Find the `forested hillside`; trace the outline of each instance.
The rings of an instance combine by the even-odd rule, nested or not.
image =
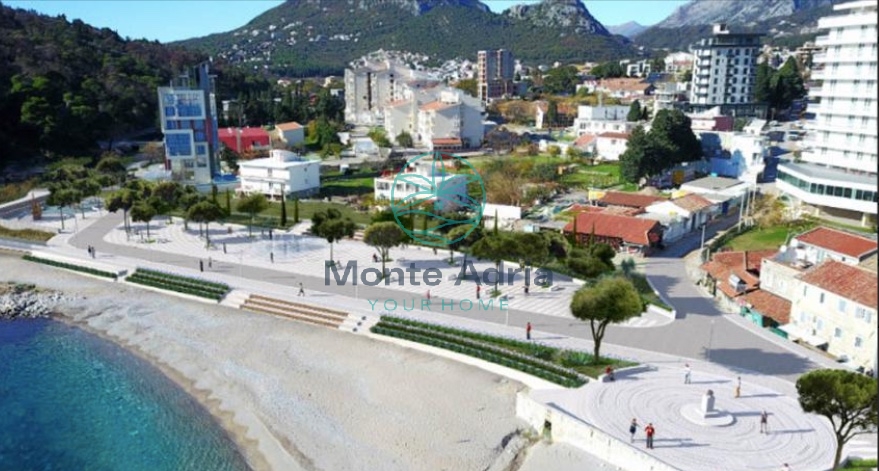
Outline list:
[[[96,142],[116,139],[134,130],[156,126],[156,86],[168,83],[174,74],[205,59],[203,55],[183,49],[165,46],[155,42],[125,40],[109,29],[97,29],[77,20],[70,22],[64,17],[50,17],[0,5],[0,167],[13,160],[32,159],[40,155],[51,159],[61,156],[87,155],[96,153]]]

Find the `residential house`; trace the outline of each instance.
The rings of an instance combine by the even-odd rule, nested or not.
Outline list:
[[[687,115],[691,121],[691,128],[696,134],[700,131],[733,131],[735,119],[731,116],[721,114],[721,108],[718,106],[696,113],[688,113]]]
[[[646,207],[644,218],[655,218],[663,223],[663,239],[666,244],[675,242],[688,234],[699,230],[713,218],[718,209],[714,203],[697,194],[689,194],[681,197],[669,200],[658,201]]]
[[[419,106],[416,133],[413,137],[417,143],[431,150],[456,150],[481,146],[484,135],[484,127],[482,123],[482,106],[478,99],[474,98],[459,90],[448,88],[440,91],[435,101]]]
[[[688,70],[693,70],[694,55],[689,52],[674,52],[669,54],[664,58],[665,68],[665,72],[677,74]]]
[[[785,329],[791,339],[799,340],[826,351],[856,369],[877,371],[877,296],[877,273],[829,259],[799,277],[799,285],[792,305],[791,322]]]
[[[790,245],[791,249],[796,250],[797,259],[817,265],[827,260],[832,260],[851,265],[857,265],[877,252],[877,241],[872,239],[839,230],[821,226],[792,238]]]
[[[303,126],[296,122],[287,122],[278,124],[275,127],[277,134],[277,138],[287,146],[291,146],[304,143],[305,139],[305,135]]]
[[[593,134],[582,134],[574,141],[573,146],[577,149],[583,152],[587,153],[591,155],[595,155],[596,150],[595,146],[597,138],[597,136]]]
[[[228,128],[219,128],[219,139],[222,144],[228,148],[240,154],[247,151],[269,149],[271,139],[269,133],[261,128],[253,128],[249,127],[241,128]]]
[[[577,107],[564,103],[557,103],[557,115],[554,123],[549,123],[546,117],[549,106],[549,102],[540,100],[535,102],[535,129],[556,128],[566,128],[572,126],[578,115],[578,111]]]
[[[603,93],[615,98],[624,99],[633,99],[637,97],[652,96],[655,86],[647,82],[640,78],[612,78],[600,80],[593,86],[593,91],[599,93]]]
[[[634,77],[643,78],[651,72],[651,65],[649,60],[642,60],[633,62],[621,63],[626,69],[626,75],[629,77]]]
[[[616,206],[620,207],[635,208],[640,210],[644,210],[648,207],[654,204],[665,200],[664,197],[624,192],[606,191],[596,202],[599,206],[606,207]]]
[[[721,214],[726,214],[732,209],[741,205],[753,190],[753,184],[734,179],[714,176],[709,176],[687,182],[680,186],[680,190],[684,192],[698,194],[713,202],[721,205]]]
[[[628,144],[629,134],[622,132],[603,132],[597,135],[595,148],[597,157],[606,161],[618,161],[621,154],[625,152]]]
[[[468,198],[467,189],[468,176],[454,174],[451,169],[447,167],[444,160],[436,159],[421,159],[409,164],[398,173],[387,171],[383,172],[381,176],[374,179],[374,197],[376,201],[381,200],[412,203],[423,201],[431,201],[436,205],[438,210],[452,210],[464,204]]]
[[[592,134],[597,135],[604,132],[612,132],[627,133],[632,131],[639,123],[625,121],[629,110],[629,106],[612,105],[606,106],[600,105],[598,106],[579,106],[577,112],[577,117],[573,123],[574,132],[578,137],[584,134]]]
[[[754,135],[741,132],[697,132],[705,158],[709,159],[711,173],[718,176],[732,178],[751,183],[773,181],[777,171],[778,159],[771,156],[770,152],[769,137],[761,135]]]
[[[686,104],[686,83],[676,82],[654,82],[655,89],[653,95],[653,117],[661,110],[665,109],[669,110],[680,109]]]
[[[702,264],[701,268],[704,274],[703,283],[711,295],[716,297],[722,306],[728,310],[740,310],[745,303],[743,296],[758,289],[760,285],[761,267],[763,258],[774,255],[775,250],[763,250],[759,251],[739,251],[719,252],[714,254],[711,260]]]
[[[656,221],[645,220],[629,216],[584,211],[577,214],[572,222],[565,225],[564,233],[575,236],[578,243],[585,244],[591,241],[607,243],[619,251],[633,252],[648,255],[654,247],[658,246],[662,241],[662,232],[660,224]]]
[[[308,160],[297,154],[284,150],[275,149],[270,151],[270,156],[266,158],[239,161],[239,175],[241,181],[238,192],[244,194],[260,193],[271,198],[304,197],[317,194],[320,189],[320,160]]]

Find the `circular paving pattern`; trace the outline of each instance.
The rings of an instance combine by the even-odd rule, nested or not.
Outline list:
[[[728,378],[713,376],[693,372],[692,384],[683,384],[684,372],[682,368],[664,367],[630,374],[623,371],[618,372],[616,381],[607,383],[592,382],[577,395],[577,415],[627,443],[630,439],[628,429],[633,417],[641,424],[633,445],[645,450],[644,427],[651,422],[656,430],[654,449],[647,451],[670,465],[686,471],[739,470],[778,470],[785,462],[798,471],[827,470],[832,462],[835,440],[828,423],[823,418],[803,413],[796,399],[748,383],[742,384],[742,397],[734,398],[735,380]],[[691,410],[701,416],[701,398],[711,388],[716,398],[715,408],[726,412],[731,422],[722,426],[703,425],[687,419],[682,411]],[[760,414],[765,409],[768,413],[769,434],[760,433]]]

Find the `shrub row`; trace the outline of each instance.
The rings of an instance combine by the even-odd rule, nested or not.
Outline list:
[[[201,297],[209,299],[220,300],[231,290],[228,285],[156,271],[139,268],[129,277],[126,280],[131,282],[177,292]]]
[[[425,334],[404,331],[388,325],[378,324],[370,329],[374,333],[416,342],[452,351],[474,357],[486,361],[497,364],[529,374],[566,387],[578,387],[585,384],[585,380],[579,377],[573,377],[559,374],[523,361],[519,358],[512,357],[494,350],[488,350],[475,346],[449,341]]]
[[[29,261],[69,270],[76,271],[88,274],[116,280],[118,275],[114,273],[62,262],[41,258],[29,255],[25,255],[22,259]]]
[[[182,276],[159,271],[141,268],[138,268],[136,273],[153,278],[179,282],[182,284],[191,284],[208,289],[213,289],[218,292],[226,293],[230,289],[228,285],[221,283],[213,282],[200,279]]]

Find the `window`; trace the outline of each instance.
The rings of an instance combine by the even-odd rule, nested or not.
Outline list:
[[[846,309],[846,301],[843,299],[839,299],[838,302],[838,311],[842,313],[845,313]]]
[[[861,337],[857,336],[856,335],[854,342],[854,347],[857,348],[861,348],[863,343],[863,339]]]
[[[816,318],[816,329],[820,331],[821,330],[823,330],[823,319],[819,318]]]
[[[834,337],[837,338],[841,338],[842,336],[842,330],[839,328],[835,328],[834,331]]]

